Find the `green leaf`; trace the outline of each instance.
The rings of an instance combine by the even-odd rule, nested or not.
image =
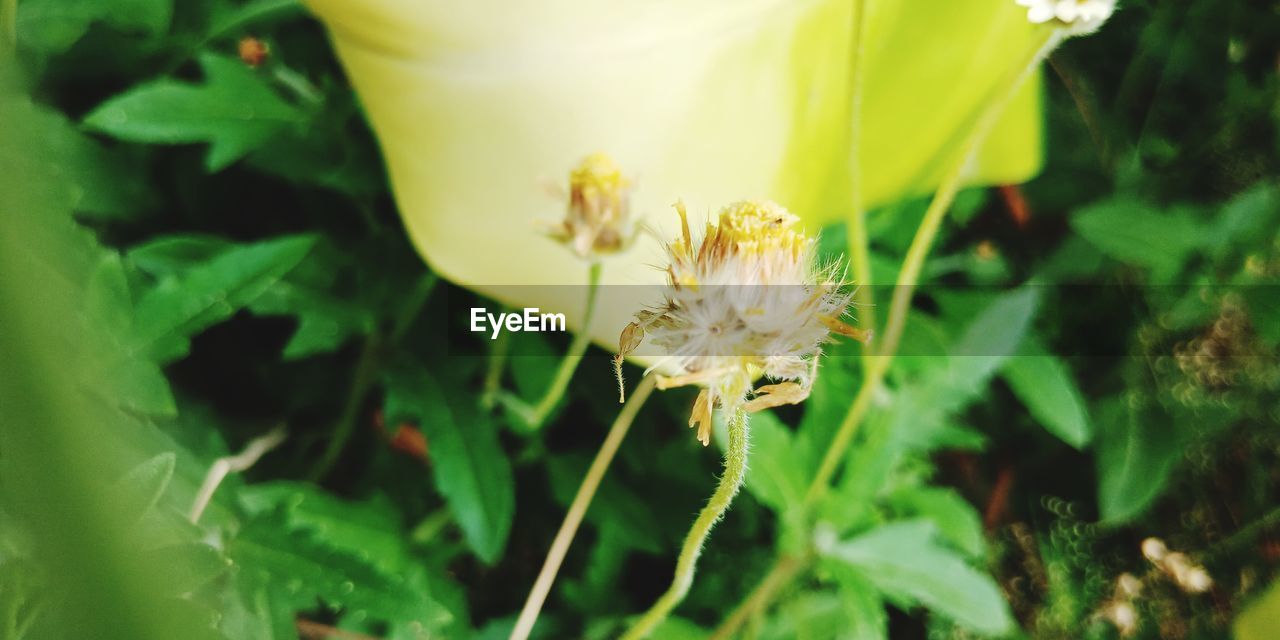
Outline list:
[[[212,581],[226,573],[231,564],[218,549],[200,542],[189,542],[166,545],[146,552],[153,566],[165,568],[155,576],[163,592],[176,595],[187,594]]]
[[[235,247],[235,243],[222,237],[202,234],[185,234],[158,237],[131,247],[126,254],[130,262],[140,269],[158,278],[177,275],[210,260]]]
[[[437,487],[449,503],[469,545],[479,558],[489,564],[495,563],[501,556],[511,529],[514,513],[514,481],[510,464],[498,440],[496,426],[473,405],[473,401],[464,394],[447,394],[434,376],[420,366],[404,363],[388,374],[386,410],[388,420],[411,419],[420,425],[430,444],[433,476]]]
[[[18,3],[17,30],[22,44],[44,53],[60,53],[67,50],[85,34],[94,23],[101,22],[126,30],[139,30],[149,35],[161,33],[168,28],[173,12],[173,0],[116,0],[110,3],[99,0],[24,0]]]
[[[351,501],[339,499],[313,485],[297,482],[277,481],[243,487],[236,496],[248,513],[255,516],[265,516],[278,511],[288,529],[310,531],[319,542],[340,551],[361,555],[377,568],[387,573],[402,572],[409,561],[404,542],[405,538],[399,517],[393,507],[386,500]]]
[[[828,639],[858,638],[857,633],[866,629],[857,623],[875,622],[866,620],[855,622],[849,618],[850,607],[840,596],[829,591],[811,591],[801,593],[777,606],[778,614],[770,618],[758,634],[759,640]],[[877,603],[878,614],[883,617],[883,606]]]
[[[884,603],[874,585],[860,576],[855,570],[838,568],[831,572],[839,588],[840,601],[845,611],[845,625],[840,636],[841,640],[879,640],[888,638],[888,619],[884,607]]]
[[[893,507],[907,516],[928,519],[936,525],[941,536],[969,556],[980,557],[986,553],[986,542],[981,520],[974,506],[953,489],[917,486],[910,486],[893,493],[888,500]]]
[[[25,640],[39,637],[32,631],[42,615],[48,615],[39,568],[34,564],[22,558],[6,557],[4,562],[0,563],[0,628],[6,632],[2,635],[8,640]]]
[[[156,362],[163,363],[182,357],[189,349],[189,338],[204,329],[229,317],[259,296],[303,259],[315,243],[313,236],[292,236],[238,247],[225,252],[177,277],[166,278],[141,298],[136,306],[132,342]]]
[[[373,617],[390,622],[418,622],[428,629],[448,622],[449,614],[426,593],[408,587],[407,582],[398,576],[384,574],[354,554],[346,553],[324,544],[312,533],[288,528],[278,516],[251,520],[227,546],[227,554],[250,584],[261,584],[284,600],[283,605],[297,611],[315,610],[318,601],[351,612],[365,612]]]
[[[1105,254],[1123,262],[1151,268],[1157,277],[1169,277],[1175,274],[1190,254],[1205,243],[1206,232],[1187,209],[1160,212],[1154,205],[1130,199],[1119,198],[1093,204],[1076,213],[1071,220],[1072,228]]]
[[[926,521],[905,521],[885,525],[847,541],[835,543],[822,553],[829,560],[851,568],[882,591],[892,596],[921,604],[971,630],[984,635],[998,635],[1010,632],[1014,625],[1008,606],[993,579],[969,566],[954,552],[935,543],[935,527]]]
[[[146,181],[136,177],[144,168],[139,158],[122,150],[106,148],[80,130],[61,113],[39,106],[25,99],[0,99],[0,122],[23,122],[23,126],[8,128],[6,145],[0,145],[0,168],[11,178],[26,181],[38,189],[53,191],[58,200],[69,205],[79,217],[109,220],[131,219],[153,206],[155,198]]]
[[[1083,449],[1092,438],[1091,428],[1087,418],[1084,400],[1068,367],[1060,358],[1046,353],[1042,346],[1031,340],[1025,350],[1033,355],[1021,355],[1007,359],[1001,371],[1001,375],[1028,410],[1048,431],[1077,449]]]
[[[216,20],[207,37],[212,38],[237,30],[241,30],[250,25],[275,18],[291,16],[302,11],[302,3],[298,0],[253,0],[235,8]]]
[[[91,353],[85,355],[85,377],[100,394],[113,404],[146,414],[161,416],[176,416],[177,408],[167,378],[155,363],[137,356],[120,343],[130,335],[134,312],[127,274],[118,253],[106,252],[91,276],[85,292],[84,328]]]
[[[1039,303],[1039,290],[1031,286],[1025,286],[998,296],[973,319],[951,350],[951,378],[962,386],[973,389],[980,388],[1008,357],[1014,354],[1030,327]]]
[[[1122,399],[1113,398],[1100,409],[1098,423],[1100,427],[1097,460],[1099,481],[1098,492],[1099,510],[1103,521],[1112,524],[1121,524],[1141,515],[1161,493],[1175,464],[1182,453],[1181,438],[1170,423],[1155,420],[1147,413],[1132,407]]]
[[[282,355],[287,360],[298,359],[311,355],[335,350],[353,336],[369,334],[373,329],[376,319],[368,309],[337,297],[319,289],[288,281],[279,281],[248,306],[252,312],[259,315],[295,315],[298,320],[298,328],[287,344]]]
[[[1215,255],[1222,258],[1227,251],[1239,248],[1238,243],[1248,243],[1268,237],[1266,229],[1280,210],[1280,185],[1265,182],[1260,183],[1237,195],[1225,204],[1213,223],[1209,242],[1216,248]]]
[[[84,119],[88,127],[128,141],[163,144],[176,144],[206,142],[211,145],[206,161],[208,170],[216,171],[258,148],[289,127],[299,126],[308,119],[304,112],[280,98],[257,73],[238,60],[206,54],[199,57],[206,76],[205,84],[197,85],[166,79],[140,85],[102,104]]]
[[[115,497],[116,510],[121,514],[121,522],[136,522],[154,508],[167,488],[173,476],[176,463],[176,455],[171,452],[166,452],[149,459],[132,468],[113,485],[112,492]]]
[[[751,434],[753,455],[745,481],[747,490],[763,503],[780,513],[801,501],[803,497],[809,472],[801,452],[796,449],[792,432],[770,412],[760,412],[751,416]]]

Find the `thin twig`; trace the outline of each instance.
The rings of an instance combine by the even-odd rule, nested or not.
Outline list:
[[[647,376],[639,384],[615,420],[581,484],[555,537],[510,637],[513,640],[525,640],[531,632],[560,567],[597,490],[615,455],[640,409],[655,386],[656,376]]]
[[[207,507],[218,487],[229,473],[240,473],[250,468],[264,455],[281,444],[288,437],[284,425],[278,426],[267,433],[252,440],[248,444],[239,454],[218,458],[209,469],[192,505],[189,518],[193,523],[197,522]]]

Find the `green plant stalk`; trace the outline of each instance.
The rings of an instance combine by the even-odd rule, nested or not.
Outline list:
[[[902,334],[914,289],[926,257],[946,213],[958,192],[963,171],[968,161],[1024,81],[1061,40],[1061,32],[1050,31],[1032,52],[1026,65],[1010,77],[993,100],[989,101],[965,140],[962,152],[938,188],[913,239],[900,270],[891,303],[884,336],[875,356],[865,360],[866,371],[857,395],[843,419],[805,495],[805,508],[812,508],[825,493],[870,405],[875,392],[884,379]],[[729,637],[754,613],[767,607],[784,584],[794,577],[797,572],[768,589],[759,586],[738,609],[716,631],[716,637]],[[777,576],[785,557],[780,557],[765,579]]]
[[[483,389],[480,400],[481,407],[488,411],[496,405],[498,397],[502,392],[501,387],[502,379],[508,356],[511,332],[500,332],[496,340],[492,342],[492,346],[487,360],[488,364],[483,384]]]
[[[538,616],[567,552],[603,478],[641,408],[656,385],[656,376],[646,376],[635,389],[613,424],[587,472],[554,539],[538,575],[510,636],[511,640],[525,640],[532,631]]]
[[[381,367],[382,352],[387,348],[396,346],[405,336],[438,282],[438,277],[433,273],[426,273],[420,280],[417,286],[409,296],[386,336],[376,331],[366,338],[357,362],[351,387],[336,426],[327,446],[311,472],[310,479],[318,482],[329,472],[354,432],[362,405]]]
[[[696,570],[696,564],[711,530],[727,511],[743,482],[747,467],[749,443],[749,418],[743,410],[737,410],[730,418],[728,425],[728,444],[724,458],[724,472],[716,489],[688,532],[677,560],[674,579],[670,587],[640,619],[622,636],[622,640],[636,640],[647,637],[671,612],[685,597],[692,585]]]
[[[602,267],[600,261],[591,262],[585,312],[582,326],[575,336],[567,353],[561,363],[551,384],[542,398],[533,408],[529,418],[529,426],[531,430],[538,430],[562,399],[575,372],[590,344],[590,328],[595,312]]]
[[[1058,31],[1050,31],[1044,40],[1037,43],[1026,64],[1008,77],[984,108],[965,140],[955,162],[948,170],[933,198],[909,247],[895,285],[884,333],[877,351],[877,357],[869,361],[861,389],[842,422],[806,494],[806,503],[811,506],[824,492],[837,469],[870,403],[871,396],[883,380],[901,339],[913,295],[925,260],[941,227],[941,223],[959,191],[965,167],[1025,80],[1060,39]]]
[[[862,169],[858,151],[861,145],[862,109],[862,61],[864,57],[863,47],[866,3],[861,0],[854,0],[852,30],[853,43],[850,54],[850,106],[851,120],[849,136],[853,172],[849,196],[852,212],[847,222],[850,265],[853,271],[855,289],[854,298],[861,319],[860,323],[874,332],[876,321],[871,276],[869,238],[866,227],[866,212],[861,196]],[[864,349],[864,367],[869,352]]]

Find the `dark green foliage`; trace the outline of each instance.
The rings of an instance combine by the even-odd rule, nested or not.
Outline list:
[[[31,96],[0,99],[0,267],[2,376],[0,387],[0,638],[74,637],[297,638],[299,622],[386,638],[505,638],[563,515],[618,406],[608,361],[597,348],[584,361],[558,414],[537,434],[484,401],[487,377],[527,399],[543,393],[567,341],[514,335],[506,361],[459,355],[491,344],[445,344],[447,313],[479,298],[428,273],[403,233],[370,130],[322,31],[295,0],[20,0],[17,26],[20,73],[1,78]],[[693,592],[656,638],[706,638],[782,555],[806,564],[744,632],[757,639],[1014,636],[1094,639],[1116,632],[1101,616],[1123,571],[1144,578],[1138,637],[1222,638],[1229,623],[1273,577],[1280,462],[1280,240],[1279,24],[1266,2],[1128,2],[1105,29],[1055,52],[1047,91],[1048,169],[1013,192],[976,188],[962,192],[926,266],[898,357],[872,402],[832,488],[807,509],[808,486],[865,375],[857,344],[832,344],[807,402],[752,417],[752,456],[744,494],[707,545]],[[717,451],[698,446],[685,428],[692,393],[661,392],[644,408],[585,518],[534,637],[612,637],[666,586],[680,538],[716,479]],[[874,281],[891,283],[926,205],[914,200],[869,214]],[[1141,556],[1139,542],[1155,535],[1204,564],[1216,582],[1210,595],[1183,593]],[[289,438],[250,467],[230,473],[197,523],[187,518],[208,469],[278,425]],[[259,67],[240,61],[236,42],[251,35],[270,46]],[[823,253],[844,252],[844,229],[823,230]],[[1013,196],[1026,197],[1030,220],[1013,220]],[[882,323],[890,291],[875,292]]]

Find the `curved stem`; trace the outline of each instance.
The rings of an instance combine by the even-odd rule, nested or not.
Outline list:
[[[560,567],[595,494],[607,470],[641,407],[654,388],[656,377],[647,375],[638,385],[614,422],[586,474],[555,537],[510,637],[513,640],[525,640],[531,632]]]
[[[712,528],[723,517],[739,490],[745,477],[747,466],[749,435],[749,418],[743,410],[737,410],[730,417],[728,427],[728,444],[724,458],[724,472],[716,489],[688,532],[677,560],[674,579],[670,587],[640,619],[622,636],[622,640],[636,640],[647,637],[671,612],[684,598],[691,586],[696,572],[696,564]]]
[[[537,430],[562,399],[570,381],[590,344],[590,327],[594,316],[602,268],[601,262],[592,262],[590,269],[586,305],[583,322],[545,395],[532,410],[529,420],[530,429]]]

